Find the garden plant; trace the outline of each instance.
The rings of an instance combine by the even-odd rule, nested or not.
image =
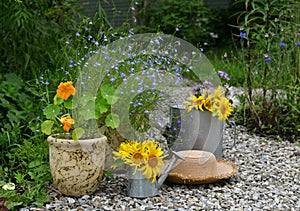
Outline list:
[[[41,125],[46,119],[43,113],[54,97],[59,82],[73,81],[76,85],[76,80],[92,56],[96,54],[99,48],[103,48],[113,41],[131,36],[136,32],[162,32],[179,36],[199,47],[203,47],[204,43],[210,44],[216,39],[217,29],[213,24],[226,26],[226,24],[219,22],[220,18],[214,14],[200,1],[189,1],[189,7],[197,6],[199,10],[192,10],[182,5],[182,1],[155,1],[151,4],[144,4],[145,1],[132,1],[132,7],[128,8],[129,14],[136,15],[137,21],[133,28],[127,23],[120,28],[112,28],[105,15],[98,13],[92,17],[82,15],[78,6],[74,1],[9,0],[0,2],[1,37],[0,94],[0,146],[1,150],[0,161],[0,209],[7,207],[12,210],[31,205],[41,207],[50,200],[48,193],[51,183],[46,136],[41,132]],[[245,90],[245,94],[241,99],[241,106],[234,110],[232,117],[240,124],[263,135],[272,135],[279,139],[287,139],[299,145],[300,139],[300,69],[300,2],[292,0],[265,0],[235,0],[234,5],[242,10],[230,17],[237,22],[223,29],[233,31],[231,49],[216,49],[209,52],[216,70],[228,73],[231,79],[228,83],[232,86],[241,87]],[[160,67],[180,73],[190,79],[195,77],[176,61],[170,61],[165,57],[152,55],[129,58],[110,69],[97,93],[99,102],[104,106],[98,115],[99,127],[108,126],[113,127],[110,106],[113,102],[110,94],[116,90],[119,84],[135,70],[142,72],[141,64],[153,68]],[[149,126],[144,122],[150,118],[146,111],[154,108],[165,97],[159,92],[146,91],[135,97],[130,107],[131,114],[130,121],[142,132]],[[161,13],[165,14],[162,19],[156,19]],[[200,18],[190,20],[191,16]],[[199,12],[203,14],[194,14],[193,11]],[[218,56],[221,51],[223,56]],[[102,130],[107,132],[107,127]]]
[[[300,119],[299,86],[299,72],[300,60],[299,47],[300,33],[299,35],[300,24],[299,3],[294,1],[265,1],[256,0],[252,1],[236,1],[235,4],[244,4],[245,10],[237,14],[237,26],[240,31],[236,38],[239,43],[239,55],[237,60],[233,60],[233,62],[241,61],[240,65],[242,73],[244,77],[244,86],[246,90],[246,96],[242,101],[244,106],[240,109],[240,122],[261,133],[272,135],[292,141],[299,141],[300,127],[298,123]],[[233,58],[226,57],[223,62]]]

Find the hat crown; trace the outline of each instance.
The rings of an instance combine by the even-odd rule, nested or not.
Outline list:
[[[185,158],[185,160],[181,161],[177,161],[176,165],[171,171],[166,181],[170,182],[190,184],[201,184],[215,182],[223,178],[227,178],[237,173],[237,166],[233,163],[222,160],[217,160],[213,153],[205,151],[197,150],[188,150],[184,151],[180,151],[176,153]]]
[[[215,157],[211,152],[195,150],[188,150],[184,151],[180,151],[177,153],[185,158],[185,160],[177,162],[177,165],[175,165],[175,168],[171,171],[176,172],[184,172],[188,175],[192,177],[205,177],[209,176],[216,175],[217,171],[217,162]]]

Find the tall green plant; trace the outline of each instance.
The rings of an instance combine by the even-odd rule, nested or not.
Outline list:
[[[239,37],[241,44],[244,54],[240,60],[243,61],[247,77],[246,79],[247,97],[247,109],[249,113],[247,120],[260,130],[266,133],[268,132],[294,136],[295,135],[300,136],[300,125],[294,124],[300,120],[299,97],[298,93],[299,81],[299,71],[300,57],[299,53],[300,43],[299,29],[300,25],[300,16],[299,12],[300,6],[299,2],[290,0],[286,1],[278,0],[254,0],[250,1],[246,0],[242,0],[235,3],[245,5],[245,11],[239,12],[238,19],[240,33]],[[287,114],[290,121],[286,122]]]
[[[213,27],[219,22],[219,17],[216,12],[215,12],[207,6],[201,1],[195,0],[184,1],[172,0],[159,0],[151,1],[144,0],[140,1],[134,1],[132,6],[134,18],[134,25],[137,31],[148,32],[154,32],[161,31],[166,34],[175,34],[175,36],[185,39],[195,45],[206,42],[210,42],[211,37],[217,28]]]
[[[8,73],[10,74],[0,75],[0,130],[1,164],[5,165],[7,160],[6,153],[9,147],[14,144],[19,143],[21,139],[26,138],[34,134],[36,129],[38,128],[38,123],[37,116],[39,116],[39,112],[38,105],[39,105],[38,96],[34,96],[35,91],[30,88],[22,79],[13,73]]]
[[[61,55],[59,54],[59,50],[64,42],[63,38],[67,36],[75,30],[76,23],[75,20],[75,14],[78,14],[73,0],[62,1],[62,0],[57,1],[31,0],[24,0],[20,1],[14,0],[0,1],[0,13],[1,31],[0,29],[1,41],[0,49],[1,55],[0,73],[13,72],[25,79],[34,79],[39,77],[45,69],[54,70],[61,65]]]
[[[41,208],[44,203],[51,201],[46,192],[45,187],[51,178],[48,160],[48,151],[47,142],[42,139],[35,138],[31,140],[25,140],[17,144],[12,144],[6,152],[6,155],[9,159],[7,165],[0,167],[0,195],[8,199],[8,200],[5,204],[9,210],[18,210],[23,207],[33,204]],[[11,184],[14,186],[10,189],[4,188],[4,184]]]

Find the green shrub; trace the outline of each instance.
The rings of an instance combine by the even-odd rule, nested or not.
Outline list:
[[[61,46],[64,45],[64,38],[75,32],[76,28],[75,14],[78,14],[73,0],[62,1],[62,0],[57,1],[31,0],[24,0],[20,1],[14,0],[8,0],[0,2],[0,13],[1,31],[0,29],[1,41],[0,49],[1,55],[0,73],[13,72],[21,76],[24,80],[39,78],[45,70],[50,70],[54,71],[60,66],[63,61],[60,52]]]
[[[136,25],[136,29],[140,32],[154,32],[161,31],[166,34],[175,34],[175,36],[182,38],[195,45],[196,46],[205,42],[210,43],[211,41],[211,37],[210,33],[215,33],[217,23],[221,23],[218,14],[214,11],[206,6],[202,1],[196,0],[185,1],[171,0],[157,0],[155,1],[140,1],[140,3],[134,5],[137,14]]]
[[[253,127],[265,134],[276,134],[292,140],[300,136],[299,124],[300,118],[300,114],[299,106],[300,102],[299,93],[299,83],[300,75],[299,70],[300,64],[299,60],[300,43],[299,30],[300,24],[299,3],[291,0],[287,1],[268,1],[258,0],[250,1],[242,0],[235,3],[245,5],[245,11],[241,11],[238,16],[238,22],[240,25],[235,27],[240,28],[240,34],[236,36],[240,40],[241,48],[239,60],[242,65],[242,70],[245,74],[245,85],[247,92],[247,98],[244,99],[244,108],[242,112],[246,114],[244,122],[249,126]]]
[[[33,204],[40,207],[45,203],[51,201],[45,190],[46,182],[51,179],[49,163],[48,162],[48,151],[47,142],[43,139],[32,137],[32,140],[24,140],[17,144],[11,144],[6,151],[6,155],[9,159],[7,165],[0,167],[0,195],[8,199],[8,201],[4,204],[11,210],[19,210],[16,208],[21,208]],[[4,190],[1,186],[8,183],[12,183],[16,185],[14,190]]]
[[[40,111],[38,98],[34,95],[35,91],[28,86],[20,77],[13,73],[8,73],[10,74],[0,75],[0,129],[1,127],[0,136],[0,145],[2,154],[1,159],[1,164],[5,163],[5,158],[6,152],[10,145],[17,143],[23,138],[27,138],[35,133],[35,131],[38,127],[38,121],[37,116],[39,116]]]

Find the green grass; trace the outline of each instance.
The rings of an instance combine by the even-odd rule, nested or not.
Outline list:
[[[50,169],[48,159],[48,145],[46,140],[44,140],[41,136],[26,140],[21,140],[19,144],[11,145],[6,154],[7,164],[4,168],[0,167],[0,182],[1,186],[8,183],[15,183],[15,190],[5,190],[0,187],[0,196],[7,198],[9,200],[4,204],[11,210],[16,210],[19,208],[34,204],[39,207],[51,200],[47,194],[46,189],[47,182],[51,180]]]
[[[231,86],[242,87],[244,84],[246,80],[246,66],[242,64],[241,59],[239,56],[240,52],[238,52],[229,48],[227,49],[214,49],[209,51],[206,56],[210,61],[214,67],[216,71],[222,70],[229,74],[230,80],[228,83]]]

